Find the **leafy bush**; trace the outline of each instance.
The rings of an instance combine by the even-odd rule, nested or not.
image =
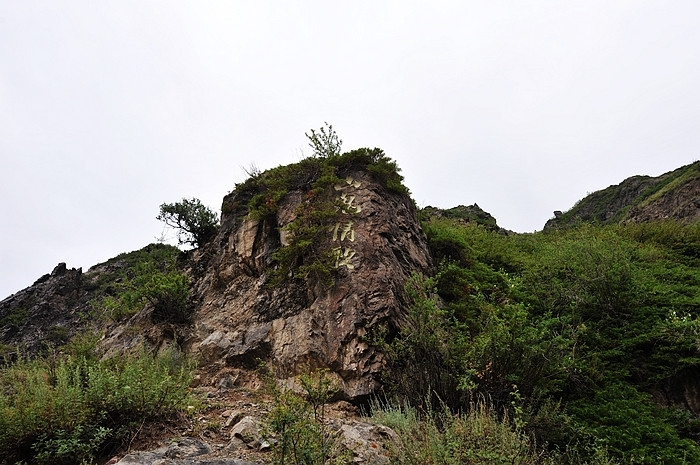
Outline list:
[[[676,465],[700,463],[700,452],[694,440],[680,438],[671,412],[660,408],[653,403],[649,395],[642,393],[628,383],[613,381],[596,391],[593,399],[579,399],[571,404],[570,411],[576,416],[586,421],[592,431],[596,436],[604,438],[611,454],[620,458],[626,463],[646,463]]]
[[[188,307],[189,286],[189,279],[187,275],[177,270],[172,270],[167,272],[155,271],[147,271],[139,275],[135,280],[136,289],[153,307],[153,319],[158,320],[163,320],[175,322],[185,322],[189,320],[190,314]]]
[[[310,130],[311,134],[305,134],[309,140],[309,146],[312,148],[313,156],[322,157],[328,157],[340,155],[342,143],[333,127],[327,123],[325,123],[325,127],[321,127],[317,133],[314,129]]]
[[[148,261],[137,262],[124,272],[116,285],[116,292],[112,295],[107,295],[93,302],[93,307],[99,312],[116,321],[132,316],[149,303],[153,308],[152,318],[156,321],[168,321],[179,323],[188,321],[190,316],[190,310],[188,306],[189,290],[189,277],[177,268],[174,260],[170,259],[160,263]]]
[[[267,436],[274,438],[272,464],[309,465],[321,465],[326,464],[339,465],[352,463],[352,456],[341,444],[337,433],[331,430],[325,421],[325,406],[335,390],[329,378],[323,371],[299,376],[297,380],[304,392],[300,394],[289,388],[280,389],[274,384],[269,385],[274,394],[274,402],[269,412],[264,427]]]
[[[672,406],[662,407],[654,403],[677,379],[700,370],[700,226],[668,222],[639,225],[583,225],[563,231],[522,235],[502,235],[481,226],[425,216],[423,226],[438,266],[436,275],[424,281],[422,296],[413,303],[408,324],[395,336],[385,334],[377,343],[388,353],[390,380],[406,389],[396,389],[414,407],[427,404],[434,408],[438,397],[457,413],[466,400],[487,396],[498,412],[507,412],[515,419],[515,411],[510,402],[515,393],[522,397],[523,428],[551,450],[560,452],[559,463],[581,463],[615,459],[627,463],[694,463],[700,449],[694,441],[700,433],[699,423]],[[411,394],[411,387],[425,396],[422,400]]]
[[[406,285],[406,292],[412,304],[407,320],[396,337],[389,339],[389,335],[383,332],[376,333],[372,336],[374,344],[380,348],[387,358],[389,365],[383,377],[387,396],[398,396],[413,405],[418,405],[426,399],[432,402],[439,402],[438,397],[456,405],[462,401],[463,397],[457,389],[458,380],[455,376],[459,341],[455,339],[458,335],[447,319],[447,314],[440,306],[435,293],[435,281],[415,273]]]
[[[69,464],[93,460],[98,454],[136,430],[141,422],[154,420],[184,409],[191,401],[187,388],[193,376],[193,365],[172,351],[154,356],[143,349],[109,360],[101,361],[94,355],[97,351],[89,339],[82,338],[72,346],[71,353],[42,360],[20,360],[0,370],[0,463],[9,463],[25,459],[33,463]]]

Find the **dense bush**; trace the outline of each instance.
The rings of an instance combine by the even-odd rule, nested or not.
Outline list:
[[[507,416],[499,416],[496,410],[483,400],[473,403],[465,413],[454,413],[444,405],[440,409],[414,407],[408,404],[400,405],[394,403],[374,406],[373,421],[391,427],[399,435],[400,443],[388,443],[393,463],[411,465],[434,464],[456,465],[467,464],[479,465],[506,464],[537,465],[559,465],[557,454],[547,452],[535,443],[530,436],[519,427],[517,421]],[[606,464],[601,460],[594,463]]]
[[[0,463],[13,463],[22,460],[32,463],[63,464],[91,463],[97,456],[135,431],[144,421],[153,421],[181,410],[192,403],[187,390],[193,374],[193,366],[174,352],[153,355],[142,349],[112,359],[101,361],[95,348],[95,339],[78,338],[65,355],[55,355],[43,360],[20,360],[0,370]]]
[[[149,303],[153,309],[152,317],[156,321],[167,321],[179,323],[188,321],[190,316],[190,309],[188,305],[189,289],[189,279],[187,275],[178,269],[173,255],[160,257],[155,260],[149,255],[144,255],[141,259],[130,262],[129,266],[122,268],[121,272],[111,278],[110,292],[93,302],[94,312],[98,315],[102,315],[116,321],[132,316]]]
[[[523,235],[503,235],[477,225],[442,219],[429,219],[423,224],[434,256],[439,263],[436,276],[422,281],[418,295],[410,289],[416,285],[415,278],[408,287],[414,303],[409,322],[394,340],[381,342],[398,374],[391,374],[391,380],[406,380],[404,388],[395,381],[396,392],[418,406],[423,401],[410,393],[412,387],[423,393],[435,390],[430,406],[438,396],[456,411],[480,396],[488,396],[496,412],[514,414],[510,399],[516,391],[523,399],[522,417],[526,430],[553,451],[560,451],[560,464],[594,460],[602,445],[622,463],[700,463],[700,449],[694,440],[700,432],[697,422],[674,406],[659,406],[654,401],[675,378],[700,369],[700,237],[698,225],[684,226],[675,222],[620,226],[583,226],[565,231]]]

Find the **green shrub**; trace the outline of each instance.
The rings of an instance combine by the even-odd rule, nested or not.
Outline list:
[[[103,450],[137,429],[139,424],[145,421],[153,421],[183,409],[192,402],[187,389],[193,375],[193,364],[171,351],[154,356],[143,349],[101,362],[96,356],[87,357],[81,354],[87,349],[87,338],[74,346],[71,354],[57,356],[44,360],[20,360],[4,368],[0,373],[0,463],[12,463],[22,460],[38,463],[68,464],[92,460]]]
[[[467,412],[455,414],[444,404],[438,409],[433,409],[429,403],[419,408],[404,404],[376,404],[372,417],[375,422],[391,427],[400,437],[400,445],[392,442],[388,444],[391,453],[392,463],[411,465],[436,464],[459,465],[467,463],[475,465],[512,464],[559,464],[556,454],[546,452],[542,447],[538,447],[508,414],[498,415],[495,409],[484,400],[471,404]]]
[[[596,436],[604,438],[610,453],[626,463],[680,465],[700,463],[700,451],[693,440],[680,438],[670,411],[658,407],[652,402],[650,396],[639,391],[627,383],[621,382],[612,382],[596,392],[593,399],[581,399],[571,404],[569,408],[572,413],[588,423]]]
[[[326,464],[339,465],[352,463],[352,454],[345,450],[341,443],[337,432],[332,431],[325,421],[325,409],[328,401],[335,390],[332,383],[324,371],[298,376],[297,381],[304,392],[296,392],[289,388],[278,389],[274,384],[269,385],[274,394],[274,402],[263,427],[268,439],[274,439],[272,463],[278,465],[321,465]]]
[[[522,398],[523,429],[536,437],[539,443],[559,453],[560,463],[608,463],[612,457],[627,463],[694,463],[700,449],[692,440],[700,434],[699,423],[673,407],[659,408],[651,394],[663,393],[674,380],[700,370],[700,276],[699,270],[700,226],[668,222],[639,225],[583,225],[563,231],[522,235],[502,235],[481,226],[424,216],[423,227],[438,265],[436,275],[424,282],[421,299],[414,299],[407,324],[395,335],[378,332],[378,344],[388,355],[389,386],[406,386],[395,391],[414,408],[426,403],[434,408],[438,397],[457,413],[466,400],[487,396],[498,412],[516,413],[510,401],[516,392]],[[625,420],[607,412],[624,411]],[[418,400],[411,390],[425,396]]]
[[[153,318],[158,321],[169,321],[179,323],[188,321],[190,316],[188,305],[189,289],[189,277],[179,270],[161,271],[147,271],[136,278],[134,283],[141,296],[153,306]]]
[[[179,244],[187,244],[197,247],[201,246],[215,235],[217,231],[219,220],[217,214],[202,204],[200,200],[195,198],[189,199],[183,199],[179,202],[170,204],[164,203],[160,206],[160,213],[156,218],[164,223],[168,226],[177,230]]]
[[[107,295],[93,301],[93,307],[98,314],[106,315],[110,320],[118,321],[133,315],[143,308],[145,304],[150,304],[153,308],[152,318],[156,321],[169,321],[177,323],[187,322],[191,316],[188,304],[189,292],[189,276],[177,269],[174,259],[163,262],[145,261],[134,264],[127,272],[123,273],[119,283],[115,285],[116,291],[114,295]]]
[[[456,405],[463,400],[463,394],[458,389],[458,379],[456,375],[458,364],[458,355],[461,351],[461,341],[457,332],[449,323],[448,316],[438,300],[435,290],[435,280],[415,273],[407,283],[405,289],[411,304],[406,322],[402,326],[398,334],[392,338],[387,334],[375,334],[373,343],[380,348],[387,358],[388,365],[383,377],[388,396],[398,396],[413,405],[418,405],[427,399],[437,403],[437,397]]]
[[[9,325],[22,326],[28,321],[29,317],[29,312],[26,308],[22,307],[16,307],[12,312],[5,315],[0,321],[0,327]]]
[[[309,145],[312,149],[314,157],[327,157],[336,156],[341,153],[342,140],[339,139],[338,135],[331,125],[326,122],[325,127],[321,127],[317,133],[314,129],[310,130],[311,134],[305,134],[309,140]]]

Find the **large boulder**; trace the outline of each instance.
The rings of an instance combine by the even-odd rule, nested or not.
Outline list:
[[[291,242],[290,233],[286,228],[308,205],[309,191],[302,186],[288,192],[280,202],[274,218],[256,220],[240,207],[242,193],[234,191],[225,198],[220,231],[213,241],[194,253],[190,272],[195,279],[194,291],[197,306],[192,337],[187,343],[191,349],[200,353],[203,364],[224,363],[234,366],[255,367],[260,360],[268,362],[279,378],[290,378],[304,371],[327,368],[336,379],[342,398],[353,399],[370,394],[379,386],[379,379],[384,363],[382,355],[368,339],[370,328],[381,328],[390,334],[397,331],[404,321],[407,304],[404,295],[404,285],[413,272],[429,272],[432,264],[425,237],[420,227],[415,206],[407,195],[390,191],[369,172],[359,169],[343,174],[343,181],[333,186],[331,192],[343,205],[344,216],[322,232],[325,246],[336,253],[332,286],[320,280],[289,277],[283,284],[270,285],[270,278],[276,265],[273,254]]]

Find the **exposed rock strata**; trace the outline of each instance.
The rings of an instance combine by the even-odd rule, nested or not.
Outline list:
[[[334,285],[328,287],[312,280],[291,279],[282,286],[266,287],[274,261],[271,255],[289,240],[285,226],[295,218],[298,206],[306,200],[302,191],[291,191],[283,200],[274,220],[268,222],[258,221],[236,211],[223,214],[221,228],[215,240],[196,253],[190,272],[196,277],[195,294],[199,302],[192,339],[187,345],[200,353],[205,364],[224,362],[230,365],[254,367],[261,360],[268,361],[282,379],[310,369],[329,368],[335,376],[344,397],[355,398],[369,394],[376,388],[383,365],[383,358],[366,339],[368,328],[381,325],[394,332],[403,321],[405,309],[403,290],[406,281],[414,271],[428,272],[431,262],[425,237],[420,227],[414,205],[407,196],[391,193],[364,171],[351,172],[346,185],[336,186],[339,196],[344,194],[353,211],[351,227],[346,222],[328,233],[327,246],[341,248]],[[224,205],[236,204],[238,193],[234,192],[224,199]]]

